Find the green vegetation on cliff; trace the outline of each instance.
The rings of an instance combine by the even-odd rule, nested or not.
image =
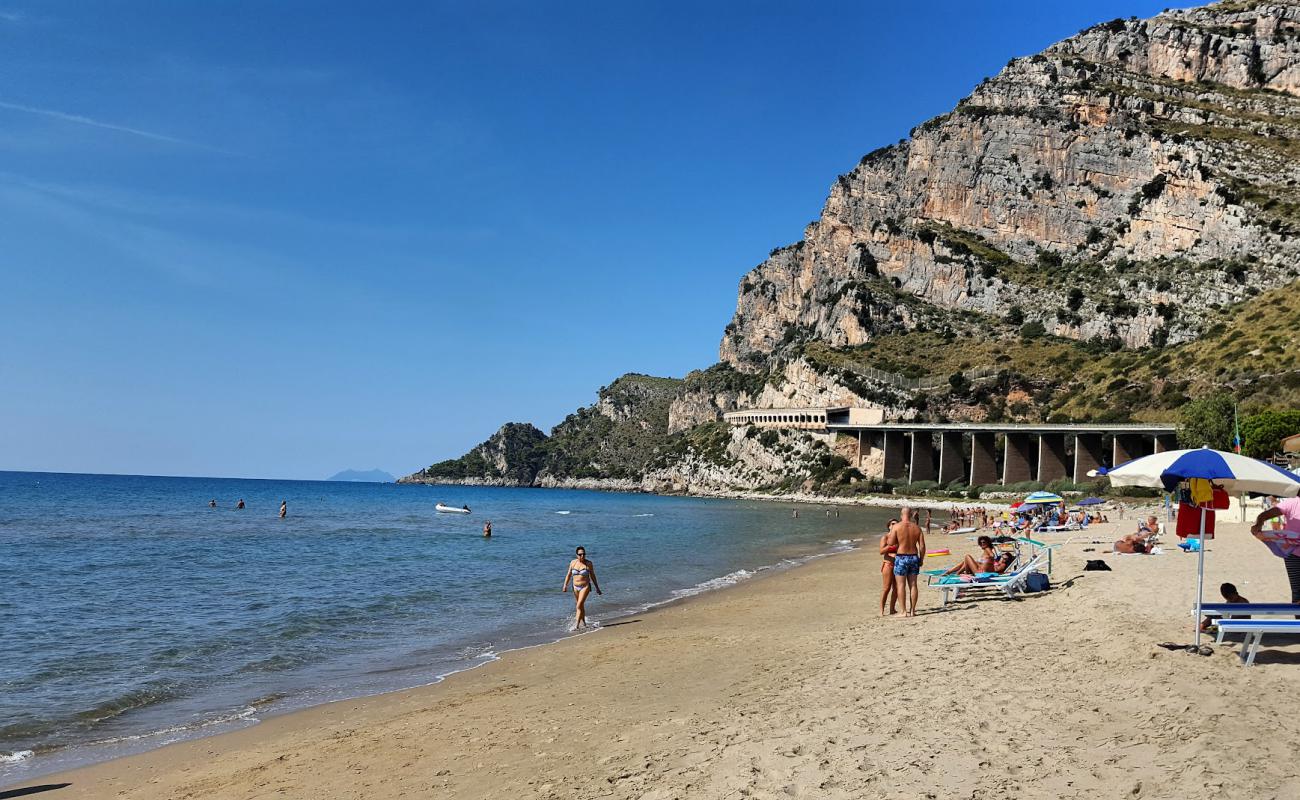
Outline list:
[[[914,379],[947,379],[947,388],[914,394],[911,404],[937,416],[981,416],[988,413],[1013,419],[1067,421],[1173,420],[1189,398],[1229,391],[1244,410],[1300,405],[1300,286],[1292,284],[1207,314],[1202,338],[1175,346],[1116,351],[1110,342],[1085,342],[1043,335],[1024,337],[1003,327],[990,327],[984,336],[950,337],[930,330],[884,335],[856,348],[833,348],[821,342],[808,343],[802,353],[823,374],[841,376],[876,368]]]

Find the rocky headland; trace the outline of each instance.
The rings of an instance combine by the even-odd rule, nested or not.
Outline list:
[[[869,153],[832,184],[822,212],[796,243],[780,247],[740,280],[736,311],[721,340],[718,364],[678,380],[627,374],[599,392],[596,403],[568,417],[547,435],[528,424],[511,423],[460,459],[444,461],[400,480],[706,493],[758,491],[862,492],[875,488],[851,467],[832,435],[727,426],[720,415],[736,408],[872,406],[894,419],[1037,421],[1171,419],[1190,397],[1226,388],[1246,404],[1300,400],[1300,348],[1294,323],[1300,304],[1300,3],[1229,0],[1204,7],[1102,22],[1033,56],[1013,59],[948,113],[917,125],[907,139]]]

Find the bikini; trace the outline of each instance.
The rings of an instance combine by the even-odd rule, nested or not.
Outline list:
[[[570,568],[570,576],[581,576],[585,577],[589,575],[590,570],[586,568],[580,569],[576,569]],[[576,579],[573,583],[573,589],[575,594],[583,588],[590,588],[590,583],[586,584],[582,587],[577,586]]]

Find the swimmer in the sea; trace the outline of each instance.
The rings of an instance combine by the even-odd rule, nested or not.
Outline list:
[[[236,509],[244,509],[245,507],[245,503],[243,499],[239,499],[236,505]]]
[[[217,502],[215,499],[211,499],[209,503],[209,507],[212,508],[216,508],[217,506]]]
[[[483,528],[483,538],[491,538],[492,534],[492,525],[490,521],[486,521]]]
[[[287,501],[282,501],[279,512],[279,516],[282,520],[287,517]]]

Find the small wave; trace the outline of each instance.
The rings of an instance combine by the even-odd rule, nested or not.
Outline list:
[[[75,717],[85,725],[92,725],[115,718],[134,710],[178,698],[183,694],[180,685],[174,682],[160,681],[148,686],[128,691],[123,694],[77,713]]]
[[[720,577],[707,580],[690,587],[672,591],[674,599],[682,598],[696,595],[709,591],[734,585],[755,575],[756,571],[741,569]]]
[[[249,722],[254,723],[261,721],[255,716],[256,708],[248,706],[242,709],[193,723],[181,724],[143,733],[100,739],[89,742],[88,746],[97,746],[117,744],[156,738],[176,734],[184,734],[205,729],[210,727],[235,723]]]
[[[567,510],[559,510],[561,511],[557,511],[554,513],[561,515],[568,515],[572,513],[571,511]]]
[[[633,514],[632,517],[652,517],[656,515],[652,513],[641,513],[639,514]]]
[[[0,764],[12,764],[20,762],[30,758],[34,755],[32,750],[10,751],[0,751]]]

